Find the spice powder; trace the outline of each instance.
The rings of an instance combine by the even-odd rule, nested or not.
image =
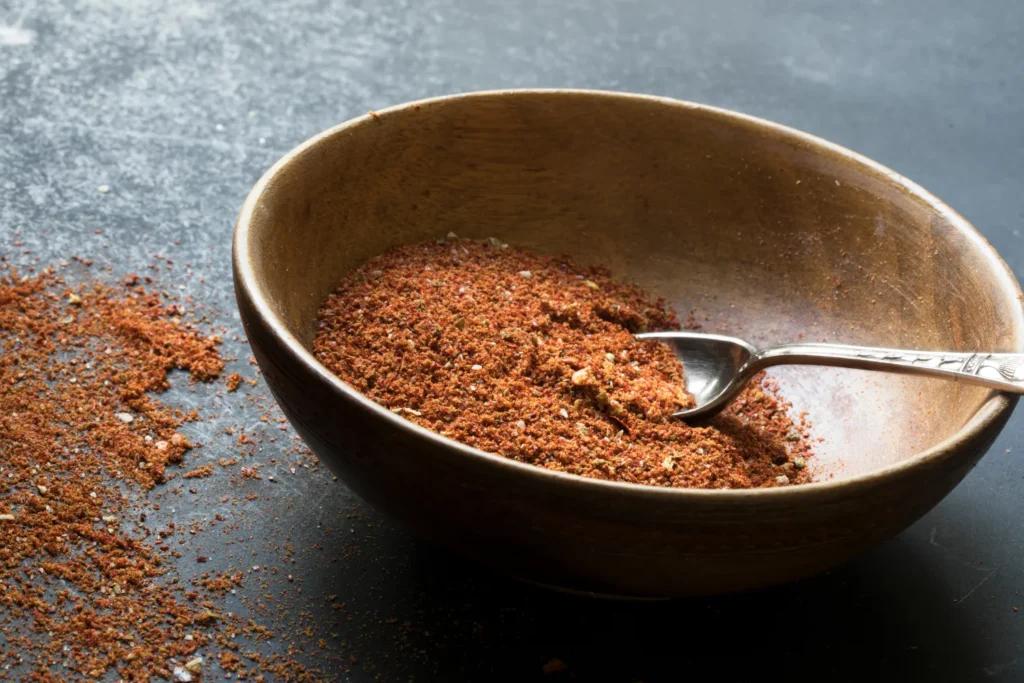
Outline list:
[[[205,595],[185,590],[174,570],[175,551],[168,546],[168,536],[178,535],[174,523],[156,533],[146,526],[147,508],[134,493],[147,491],[173,477],[167,467],[180,463],[193,446],[178,428],[199,416],[165,407],[152,396],[168,388],[168,371],[185,369],[195,381],[213,380],[224,368],[216,337],[203,335],[186,319],[183,307],[144,289],[133,275],[117,290],[97,282],[73,288],[51,268],[36,274],[0,276],[0,680],[9,680],[8,673],[39,682],[116,679],[127,681],[171,680],[190,681],[202,678],[203,652],[213,647],[237,648],[234,637],[256,630],[212,600],[221,586],[209,584]],[[288,658],[249,653],[251,671],[237,671],[237,678],[275,675],[277,681],[312,681],[316,676]],[[209,475],[209,465],[184,476],[199,477]]]
[[[336,375],[377,402],[417,424],[471,446],[529,464],[591,478],[669,487],[712,488],[770,487],[807,482],[806,459],[812,455],[806,425],[791,418],[774,382],[760,374],[723,413],[704,426],[691,426],[670,416],[694,402],[686,391],[682,365],[662,342],[634,338],[638,332],[680,329],[678,319],[661,299],[652,301],[636,286],[615,282],[606,268],[581,269],[566,258],[538,255],[491,240],[481,243],[449,236],[446,240],[401,246],[371,260],[345,277],[320,310],[314,348],[317,358]]]

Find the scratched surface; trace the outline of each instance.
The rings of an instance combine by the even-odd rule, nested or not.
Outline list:
[[[1024,50],[1018,41],[1024,6],[1014,0],[969,4],[944,0],[828,3],[721,0],[717,3],[487,0],[261,1],[128,0],[0,0],[0,248],[21,265],[54,263],[75,253],[94,259],[97,275],[114,278],[156,262],[163,287],[201,301],[226,332],[225,354],[240,357],[230,368],[254,378],[232,303],[228,239],[235,214],[250,185],[283,151],[324,128],[367,110],[425,96],[483,88],[546,86],[596,87],[663,94],[729,107],[809,130],[875,158],[933,190],[978,225],[1020,275],[1024,271],[1024,162]],[[511,584],[414,542],[294,453],[291,433],[259,421],[267,389],[261,384],[219,397],[216,388],[174,392],[171,400],[199,406],[210,417],[194,434],[207,445],[193,457],[214,462],[239,450],[227,427],[266,433],[255,459],[263,464],[264,480],[204,479],[195,493],[163,491],[163,514],[187,524],[223,512],[236,527],[187,537],[179,573],[190,578],[199,551],[213,558],[203,570],[244,565],[251,576],[230,607],[244,614],[262,582],[276,602],[257,617],[282,635],[315,625],[328,647],[302,639],[303,658],[338,680],[532,680],[553,656],[566,662],[579,680],[644,681],[685,678],[745,680],[764,670],[790,680],[1024,681],[1024,606],[1023,415],[1017,414],[981,465],[935,510],[901,537],[830,575],[761,594],[705,601],[644,605],[579,602]],[[276,550],[294,547],[290,560]]]

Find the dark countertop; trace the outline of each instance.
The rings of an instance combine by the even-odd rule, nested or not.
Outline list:
[[[156,252],[194,269],[166,271],[162,280],[210,306],[227,329],[225,353],[242,357],[230,367],[253,377],[234,307],[229,258],[232,222],[249,187],[280,154],[312,134],[364,111],[426,96],[478,89],[544,86],[590,87],[655,93],[733,108],[815,133],[877,159],[938,194],[981,229],[1018,273],[1024,272],[1024,73],[1019,35],[1024,5],[1013,0],[973,3],[932,0],[884,3],[610,1],[386,0],[341,3],[318,0],[203,2],[193,0],[0,1],[0,244],[16,263],[54,263],[76,253],[112,267],[112,277],[144,268]],[[1018,413],[985,459],[945,501],[907,532],[877,550],[826,576],[759,594],[700,601],[641,604],[583,602],[518,586],[413,541],[354,498],[323,469],[289,473],[290,432],[256,453],[280,482],[205,479],[196,497],[161,492],[167,513],[185,521],[227,511],[241,526],[225,547],[219,535],[198,535],[190,543],[214,556],[208,568],[240,563],[281,568],[264,579],[270,594],[298,607],[260,617],[282,637],[316,623],[329,649],[306,638],[302,657],[341,680],[530,680],[552,656],[566,661],[579,680],[749,680],[772,672],[784,680],[1024,681],[1024,602],[1023,415]],[[208,390],[172,394],[172,400],[201,404],[212,418],[196,427],[200,459],[213,460],[237,449],[224,426],[264,427],[250,398],[269,400],[261,384],[223,398]],[[256,596],[260,581],[249,581],[236,599]],[[291,544],[298,550],[288,567],[277,550]],[[216,503],[222,494],[238,497],[238,505]]]

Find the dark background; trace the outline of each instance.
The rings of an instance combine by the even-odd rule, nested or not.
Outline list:
[[[936,193],[978,226],[1019,274],[1024,266],[1024,47],[1024,4],[1011,0],[974,3],[936,0],[815,3],[726,0],[694,2],[376,0],[363,2],[139,0],[0,0],[0,248],[19,264],[53,264],[75,253],[95,260],[93,275],[110,279],[144,269],[157,253],[176,261],[171,270],[158,260],[163,287],[194,296],[226,331],[225,355],[241,357],[230,368],[254,378],[234,308],[229,259],[232,222],[249,187],[276,158],[303,139],[350,117],[412,99],[469,90],[516,87],[586,87],[653,93],[733,108],[809,131],[877,159]],[[230,395],[210,387],[171,394],[171,401],[198,406],[211,417],[193,432],[206,445],[192,456],[210,462],[239,450],[224,428],[237,425],[280,435],[253,455],[278,482],[233,480],[227,473],[202,482],[197,495],[161,490],[164,514],[186,523],[225,512],[236,526],[191,537],[180,572],[189,578],[196,551],[212,556],[204,569],[258,565],[229,607],[256,614],[281,636],[266,647],[280,652],[291,638],[331,680],[531,680],[552,657],[564,661],[578,680],[845,680],[1024,681],[1024,599],[1022,414],[1016,415],[982,463],[942,504],[899,538],[829,575],[764,593],[710,600],[648,604],[598,603],[565,598],[510,583],[415,542],[360,503],[323,469],[295,467],[291,433],[260,422],[263,383]]]

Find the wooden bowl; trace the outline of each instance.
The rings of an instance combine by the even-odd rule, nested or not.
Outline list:
[[[392,246],[457,233],[460,237],[495,238],[536,251],[569,254],[581,263],[598,263],[668,299],[684,317],[692,310],[706,330],[740,336],[757,343],[806,339],[925,349],[1023,351],[1024,327],[1019,287],[1004,261],[971,225],[927,191],[864,157],[801,132],[729,111],[661,98],[585,91],[511,91],[467,94],[408,104],[354,119],[309,140],[280,160],[253,188],[241,211],[234,238],[234,275],[239,308],[253,351],[273,393],[302,438],[353,491],[412,530],[477,561],[531,582],[595,595],[668,597],[737,591],[797,579],[833,567],[901,531],[942,499],[980,458],[1014,410],[1015,397],[945,381],[819,368],[782,369],[776,374],[795,411],[807,410],[820,437],[812,484],[766,490],[680,490],[596,481],[535,468],[470,448],[414,425],[372,402],[330,374],[310,353],[318,308],[346,271]]]

